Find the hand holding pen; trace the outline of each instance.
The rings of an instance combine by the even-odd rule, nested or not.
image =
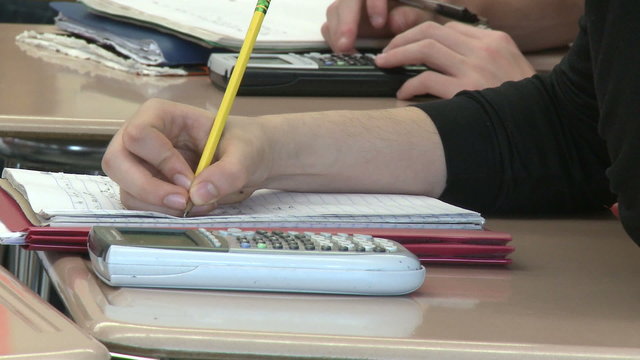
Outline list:
[[[397,1],[381,0],[337,0],[327,8],[327,20],[322,27],[322,33],[326,41],[334,52],[343,53],[356,53],[355,44],[357,38],[390,38],[411,28],[423,22],[435,19],[436,15],[447,17],[464,23],[485,23],[485,19],[474,14],[466,8],[432,0],[401,0]]]

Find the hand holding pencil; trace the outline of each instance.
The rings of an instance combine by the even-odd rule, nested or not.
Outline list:
[[[196,177],[203,170],[210,165],[213,159],[228,117],[244,74],[263,21],[269,6],[271,0],[258,0],[255,10],[242,46],[219,109],[216,116],[195,173]],[[189,200],[183,216],[188,216],[194,204]]]

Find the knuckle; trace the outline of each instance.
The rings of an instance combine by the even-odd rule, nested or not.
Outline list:
[[[231,180],[231,184],[235,188],[240,188],[244,186],[247,182],[248,178],[246,173],[242,167],[238,166],[230,166],[226,169],[230,178]]]
[[[142,143],[145,137],[146,131],[139,126],[131,122],[122,132],[122,140],[125,146],[125,147],[129,148],[134,147],[138,144]]]
[[[511,36],[505,32],[501,31],[492,31],[491,34],[490,38],[496,43],[502,45],[510,45],[514,44],[514,42]]]
[[[432,51],[439,45],[437,41],[433,39],[425,39],[421,41],[421,45],[420,47],[423,52],[428,52]]]
[[[421,23],[419,26],[420,31],[428,33],[436,31],[442,26],[432,21],[428,21]]]

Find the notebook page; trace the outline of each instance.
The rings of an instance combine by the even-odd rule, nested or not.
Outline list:
[[[100,176],[57,173],[5,168],[2,174],[29,202],[34,211],[50,224],[59,223],[93,224],[102,223],[156,224],[160,226],[178,225],[187,226],[231,226],[252,223],[270,227],[272,223],[329,224],[334,227],[373,224],[384,227],[400,224],[422,227],[426,224],[482,224],[484,220],[478,213],[460,208],[429,197],[405,195],[297,193],[268,190],[259,190],[242,203],[224,205],[213,211],[210,216],[191,218],[182,218],[154,212],[126,210],[120,202],[118,185],[106,176]]]
[[[156,24],[202,39],[225,45],[238,44],[244,37],[256,5],[256,0],[107,0],[82,0],[86,5],[95,9],[116,15],[128,17]],[[278,0],[272,1],[258,36],[256,48],[265,43],[277,44],[282,43],[324,43],[320,28],[324,22],[326,8],[334,0]]]
[[[30,170],[4,168],[2,177],[7,179],[29,202],[35,212],[45,211],[58,209],[73,210],[78,213],[87,210],[107,210],[116,212],[125,209],[119,199],[119,187],[107,177],[34,171]]]

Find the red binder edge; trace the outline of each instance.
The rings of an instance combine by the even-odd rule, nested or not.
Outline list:
[[[0,189],[0,219],[5,226],[11,231],[16,232],[26,231],[32,224],[25,215],[19,204],[4,189]]]
[[[442,254],[417,254],[423,263],[458,264],[482,264],[505,265],[512,262],[505,257],[515,249],[506,245],[511,239],[511,235],[507,233],[484,230],[432,229],[408,229],[386,228],[378,229],[360,228],[278,228],[283,231],[304,231],[358,234],[366,234],[378,237],[388,238],[423,250],[430,248],[443,250]],[[25,248],[29,250],[49,250],[79,252],[87,252],[86,243],[90,228],[84,227],[75,228],[41,227],[32,225],[17,202],[4,189],[0,189],[0,219],[10,231],[27,232]],[[482,245],[482,248],[494,247],[501,256],[488,256],[482,251],[474,254],[475,249],[481,248],[473,245]],[[257,230],[257,228],[241,228],[245,230]],[[452,255],[450,250],[455,250],[456,255]],[[225,228],[210,228],[214,229],[227,229]]]

